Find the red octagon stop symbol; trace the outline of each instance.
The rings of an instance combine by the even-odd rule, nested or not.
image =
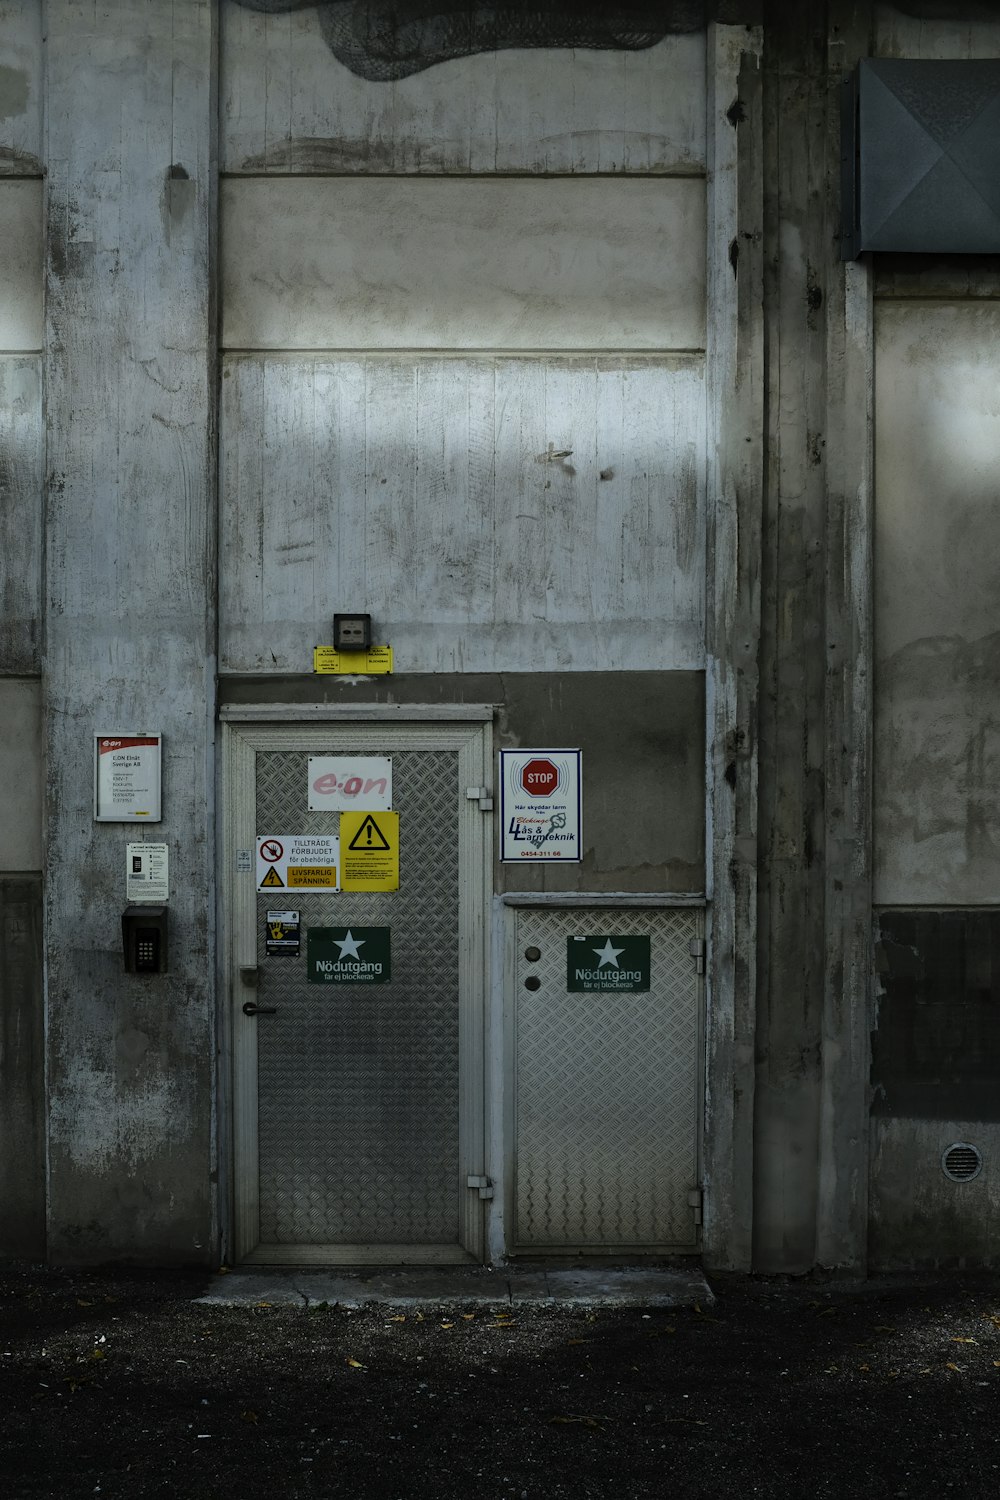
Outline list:
[[[537,757],[526,762],[521,771],[521,784],[524,791],[534,797],[547,796],[556,789],[559,781],[559,770],[550,759]]]

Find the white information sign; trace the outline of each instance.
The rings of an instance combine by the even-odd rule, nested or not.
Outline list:
[[[392,760],[387,757],[361,756],[308,756],[308,810],[313,811],[340,811],[360,809],[367,811],[383,811],[392,809]]]
[[[575,749],[539,750],[501,750],[499,757],[501,848],[501,862],[556,860],[567,862],[582,862],[582,751]]]
[[[335,891],[340,890],[340,841],[338,836],[311,836],[272,834],[256,838],[256,887],[258,892],[271,894],[284,890],[299,892],[312,890]]]
[[[111,734],[96,734],[94,750],[94,817],[96,821],[133,821],[156,822],[161,820],[161,759],[162,737],[159,733],[126,732]]]
[[[167,844],[142,842],[126,844],[126,897],[129,902],[144,902],[161,903],[169,900],[169,861]]]

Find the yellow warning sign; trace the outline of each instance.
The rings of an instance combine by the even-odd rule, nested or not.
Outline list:
[[[366,812],[362,811],[343,811],[340,816],[341,862],[341,889],[357,891],[386,891],[399,889],[399,814],[391,811]]]
[[[289,888],[337,888],[336,866],[295,866],[289,865],[287,869],[287,883]]]
[[[283,883],[277,870],[272,866],[266,873],[261,882],[261,888],[272,888],[283,887]]]
[[[334,647],[318,646],[314,648],[314,674],[377,675],[391,674],[393,670],[392,648],[388,646],[374,646],[365,651],[338,652]]]

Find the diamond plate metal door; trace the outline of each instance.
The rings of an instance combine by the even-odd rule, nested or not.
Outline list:
[[[699,1144],[702,983],[689,944],[701,935],[701,912],[691,910],[619,909],[535,910],[518,910],[515,1016],[515,1237],[517,1250],[685,1252],[697,1248],[699,1231],[689,1198],[699,1181]],[[567,984],[567,938],[602,933],[650,937],[650,990],[643,993],[570,993]]]
[[[256,1259],[316,1260],[386,1262],[468,1258],[468,1235],[463,1233],[466,1162],[460,1149],[461,947],[469,890],[477,876],[461,869],[459,820],[467,813],[458,749],[387,747],[382,740],[360,743],[349,744],[353,754],[392,754],[393,808],[400,818],[400,890],[369,893],[286,892],[256,895],[256,1061]],[[308,811],[308,749],[256,749],[254,826],[258,835],[337,834],[340,814]],[[380,985],[308,983],[307,934],[311,927],[388,927],[391,935],[391,980]],[[266,952],[266,912],[276,907],[300,910],[301,950],[298,956]],[[326,741],[307,748],[337,754],[342,745]]]

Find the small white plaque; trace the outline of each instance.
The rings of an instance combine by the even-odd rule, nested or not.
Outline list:
[[[126,895],[129,902],[142,902],[161,903],[169,900],[169,861],[167,844],[142,842],[126,844]]]

